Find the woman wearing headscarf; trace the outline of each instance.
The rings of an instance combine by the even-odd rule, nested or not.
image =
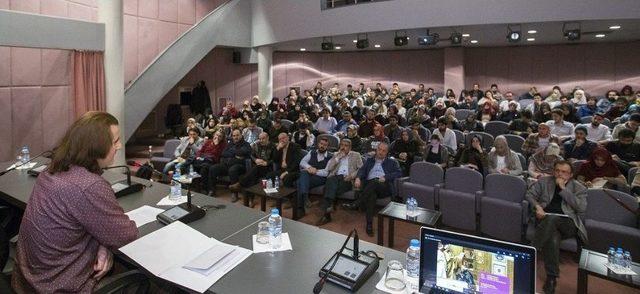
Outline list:
[[[272,112],[276,112],[283,108],[283,105],[280,104],[280,101],[278,97],[273,97],[270,104],[268,106],[268,110]]]
[[[591,154],[587,162],[583,163],[576,174],[576,179],[589,188],[619,188],[627,186],[625,177],[621,173],[611,155],[607,150],[601,147],[597,147]]]
[[[401,132],[400,138],[393,142],[390,147],[390,152],[389,154],[397,159],[403,172],[403,176],[408,176],[410,167],[414,161],[414,157],[420,152],[421,146],[420,141],[416,140],[410,130],[404,128]]]
[[[532,156],[531,155],[528,171],[532,179],[538,179],[543,176],[548,176],[553,175],[554,167],[555,162],[563,160],[563,159],[560,155],[560,146],[556,143],[549,143],[549,145],[543,149],[537,152]]]
[[[516,152],[512,151],[509,147],[506,138],[501,135],[496,137],[494,143],[494,148],[490,152],[488,156],[488,174],[496,173],[503,174],[507,174],[517,176],[521,175],[523,171],[522,165]]]
[[[441,145],[441,137],[437,134],[433,134],[431,137],[430,143],[426,145],[423,153],[424,161],[440,165],[443,169],[448,166],[449,156],[449,152],[447,148],[443,145]]]
[[[369,137],[367,141],[363,144],[362,153],[366,155],[373,156],[375,155],[375,151],[380,143],[383,142],[387,144],[390,144],[389,138],[384,135],[384,127],[378,124],[374,128],[373,135]]]
[[[456,157],[456,165],[458,166],[470,168],[480,172],[480,173],[484,173],[485,168],[488,166],[487,159],[487,155],[484,151],[482,147],[482,139],[479,135],[475,135],[471,137],[471,142],[470,146],[466,146],[459,151]]]

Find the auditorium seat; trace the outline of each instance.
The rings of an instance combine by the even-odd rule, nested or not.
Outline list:
[[[477,113],[473,110],[467,109],[457,109],[455,113],[455,118],[459,121],[463,121],[471,114],[475,115]]]
[[[444,225],[452,227],[471,231],[475,231],[477,227],[476,214],[477,216],[477,197],[482,193],[483,181],[483,175],[476,171],[468,168],[456,167],[446,169],[444,186],[440,188],[437,195],[438,197],[439,208],[442,213],[442,220]]]
[[[438,205],[436,201],[437,197],[437,186],[441,185],[444,181],[444,171],[439,165],[422,161],[424,162],[416,162],[411,165],[409,176],[399,184],[399,195],[405,202],[408,196],[414,197],[417,201],[419,207],[430,209],[436,209]]]
[[[158,156],[153,156],[150,161],[154,168],[158,170],[162,170],[166,164],[175,158],[174,153],[177,148],[180,144],[180,139],[170,139],[165,142],[162,154]]]
[[[588,197],[588,201],[585,224],[587,231],[589,241],[586,248],[605,254],[610,246],[621,247],[630,252],[634,261],[640,261],[640,230],[638,226],[638,203],[635,197],[619,191],[604,189],[590,189],[587,191]],[[632,211],[627,210],[624,206],[632,210]]]
[[[316,146],[317,148],[317,142],[322,138],[327,138],[329,143],[328,150],[334,152],[338,150],[339,148],[339,142],[340,140],[337,136],[329,134],[321,134],[316,137],[315,147]]]
[[[493,136],[494,138],[500,135],[504,135],[507,132],[509,125],[508,123],[501,121],[490,121],[485,124],[484,129],[485,127],[485,132]]]
[[[506,138],[507,142],[508,145],[511,150],[517,153],[522,153],[522,147],[525,141],[525,140],[522,136],[511,134],[505,134],[504,137]],[[525,165],[522,167],[526,169]]]
[[[490,174],[485,179],[485,185],[484,192],[480,200],[480,232],[493,238],[514,242],[522,242],[528,218],[528,203],[524,200],[527,187],[525,181],[521,178],[516,176],[499,174]]]
[[[482,139],[482,146],[485,151],[489,152],[493,146],[494,142],[494,136],[488,133],[484,132],[479,132],[475,131],[467,134],[465,139],[465,143],[467,146],[471,144],[471,139],[476,135],[481,137]]]

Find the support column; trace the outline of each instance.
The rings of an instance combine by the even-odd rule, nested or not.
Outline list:
[[[107,111],[118,119],[120,127],[120,134],[123,144],[122,148],[116,155],[114,165],[121,165],[125,164],[125,159],[124,140],[125,136],[124,132],[125,128],[124,113],[124,70],[123,47],[123,0],[98,0],[98,22],[105,23],[105,42],[104,61],[106,100]]]
[[[461,90],[465,89],[465,81],[464,58],[464,48],[455,48],[449,47],[444,49],[444,90],[449,89],[453,89],[456,93],[457,96]]]
[[[258,47],[258,94],[263,103],[269,103],[273,95],[273,70],[272,66],[273,52],[273,48],[269,46]]]

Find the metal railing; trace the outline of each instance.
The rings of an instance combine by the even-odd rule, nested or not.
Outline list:
[[[322,10],[323,10],[342,7],[355,5],[360,4],[365,4],[378,2],[385,1],[391,1],[389,0],[321,0],[321,6]]]

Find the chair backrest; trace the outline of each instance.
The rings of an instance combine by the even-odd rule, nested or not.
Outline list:
[[[579,171],[581,166],[587,161],[585,160],[576,160],[572,162],[574,176]]]
[[[163,157],[168,158],[173,158],[173,155],[175,151],[180,144],[180,140],[178,139],[170,139],[166,141],[165,142],[163,152]]]
[[[459,146],[464,144],[465,140],[465,135],[462,131],[458,130],[453,130],[454,134],[455,133],[457,145]]]
[[[290,130],[292,125],[293,125],[293,122],[287,119],[281,119],[281,125],[285,127],[286,129]]]
[[[591,123],[592,121],[592,116],[585,116],[580,118],[581,123]]]
[[[523,154],[519,153],[517,153],[519,160],[521,164],[523,170],[526,171],[528,168],[527,160],[526,158]]]
[[[445,175],[445,189],[461,192],[468,193],[474,193],[478,191],[482,190],[483,184],[483,176],[480,172],[467,168],[458,167],[454,167],[446,170]]]
[[[632,210],[637,211],[638,205],[636,198],[623,192],[606,189],[587,189],[587,199],[588,203],[587,207],[586,218],[598,221],[611,223],[633,227],[636,227],[637,223],[637,216],[623,207],[623,206],[611,197],[612,196],[619,200]]]
[[[468,146],[471,144],[471,139],[476,135],[481,136],[482,140],[482,148],[488,151],[493,147],[494,142],[494,138],[492,135],[485,132],[478,132],[474,131],[467,134],[465,140],[465,145]]]
[[[317,143],[321,138],[325,138],[328,140],[329,144],[328,150],[333,151],[334,151],[338,150],[339,146],[340,140],[337,136],[329,134],[321,134],[316,137],[316,144],[315,144],[317,147]]]
[[[485,180],[484,195],[486,197],[494,198],[519,203],[524,199],[527,188],[526,182],[521,178],[516,176],[500,174],[491,174],[486,176]]]
[[[509,126],[509,124],[505,122],[501,121],[490,121],[485,124],[484,129],[485,127],[485,132],[493,136],[494,138],[500,135],[502,135],[506,134]]]
[[[466,109],[457,109],[455,113],[455,118],[459,121],[463,121],[467,118],[469,114],[475,114],[475,112],[474,110]]]
[[[511,134],[506,134],[502,136],[504,136],[510,149],[518,153],[522,153],[522,147],[525,141],[525,140],[522,136]]]
[[[604,125],[610,128],[611,129],[613,129],[614,125],[611,121],[610,119],[606,118],[605,118],[602,123]]]
[[[431,137],[431,131],[423,126],[421,124],[420,128],[424,134],[425,135],[421,136],[421,139],[426,142],[429,142]]]
[[[628,175],[627,179],[630,186],[632,182],[633,182],[636,175],[640,169],[640,167],[632,167],[634,168],[630,168],[628,172]]]
[[[522,110],[523,109],[524,109],[533,103],[533,99],[521,99],[517,102],[520,104]]]
[[[444,171],[439,165],[428,162],[421,161],[423,162],[416,162],[411,165],[409,174],[410,182],[427,186],[433,186],[444,182]]]

